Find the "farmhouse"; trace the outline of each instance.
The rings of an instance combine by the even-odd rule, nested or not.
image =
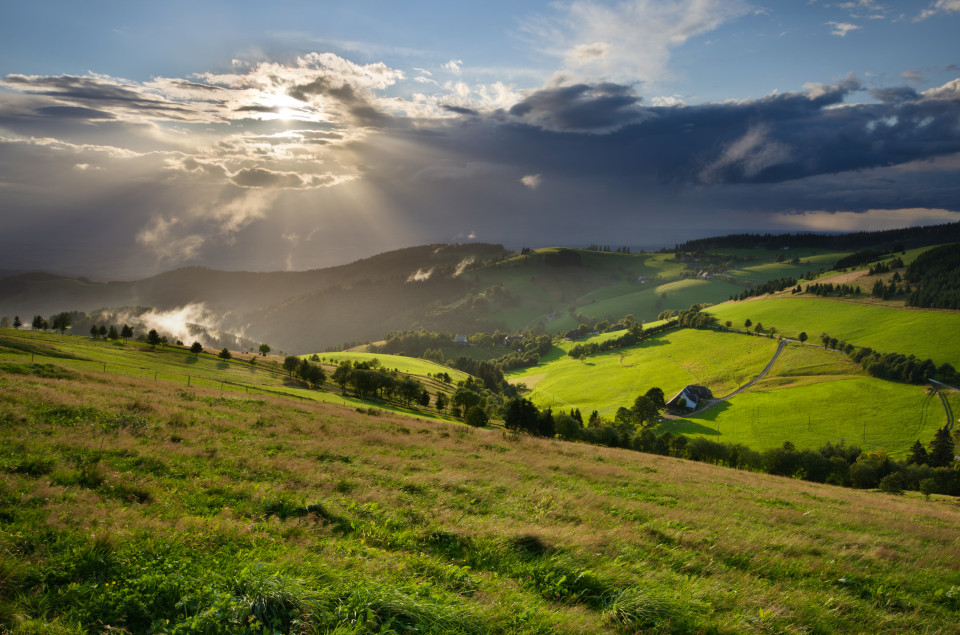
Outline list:
[[[704,399],[712,398],[712,392],[704,386],[698,385],[687,385],[671,399],[666,404],[669,412],[680,414],[695,410]]]

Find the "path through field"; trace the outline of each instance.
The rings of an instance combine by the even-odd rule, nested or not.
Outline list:
[[[776,361],[788,342],[793,340],[782,339],[779,344],[777,349],[771,359],[758,375],[748,382],[730,393],[713,401],[704,407],[683,416],[686,417],[702,413],[717,404],[727,400],[732,397],[749,388],[766,375]]]

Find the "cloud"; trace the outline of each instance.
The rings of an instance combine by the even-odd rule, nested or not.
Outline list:
[[[611,5],[591,0],[575,0],[569,3],[556,5],[557,12],[550,16],[538,16],[523,25],[536,47],[564,61],[562,72],[568,83],[607,81],[630,83],[639,81],[655,82],[665,78],[671,51],[693,37],[713,30],[728,21],[749,12],[747,4],[738,0],[628,0]]]
[[[528,188],[532,190],[537,189],[541,185],[542,179],[540,174],[534,174],[532,175],[527,175],[523,176],[520,180],[523,185]]]
[[[418,268],[416,272],[410,274],[405,282],[422,282],[428,280],[431,276],[433,272],[432,268],[425,270]]]
[[[176,238],[174,230],[182,222],[176,217],[165,218],[161,216],[155,216],[136,236],[136,242],[142,245],[152,252],[160,261],[167,262],[174,261],[179,263],[191,260],[197,256],[205,241],[203,237],[193,234]]]
[[[831,21],[826,23],[827,25],[831,27],[831,34],[840,37],[845,37],[849,32],[860,29],[860,26],[849,23]]]
[[[914,21],[919,21],[927,19],[941,13],[945,13],[960,12],[960,0],[936,0],[936,2],[932,3],[928,8],[924,10],[914,18]]]
[[[463,60],[455,60],[451,59],[451,60],[441,66],[443,69],[456,74],[460,74],[463,64]]]
[[[701,179],[706,182],[710,182],[722,179],[724,174],[735,173],[747,179],[752,179],[768,168],[787,162],[791,159],[791,150],[789,146],[771,139],[769,131],[765,126],[758,126],[749,130],[745,135],[728,145],[720,156],[701,172]]]
[[[960,221],[960,212],[943,209],[908,208],[906,209],[870,209],[862,212],[842,211],[831,212],[821,210],[798,213],[780,213],[772,216],[771,220],[775,225],[796,230],[823,232],[879,231],[911,226],[933,225]]]
[[[605,133],[644,119],[644,112],[638,107],[641,100],[630,87],[615,84],[605,83],[594,85],[581,84],[538,90],[510,108],[508,114],[517,119],[544,129],[556,131]]]

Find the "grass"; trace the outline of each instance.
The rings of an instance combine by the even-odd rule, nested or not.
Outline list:
[[[788,440],[800,448],[818,448],[827,442],[855,444],[866,450],[884,449],[901,458],[905,457],[911,445],[917,440],[927,444],[944,421],[944,410],[938,399],[930,398],[925,387],[885,381],[866,376],[860,367],[839,353],[794,343],[787,346],[766,377],[748,390],[697,415],[662,424],[659,429],[731,443],[740,443],[755,449],[778,447]]]
[[[901,309],[832,299],[803,297],[779,297],[726,303],[711,307],[707,310],[722,322],[729,320],[737,327],[741,327],[747,318],[755,324],[761,323],[766,327],[775,327],[786,336],[795,337],[804,330],[813,341],[823,332],[858,346],[870,347],[878,351],[912,354],[922,359],[930,358],[938,365],[947,362],[960,368],[960,312],[913,309]]]
[[[378,354],[358,352],[335,352],[331,353],[318,353],[322,363],[336,365],[343,361],[356,362],[368,362],[375,359],[379,361],[382,368],[391,370],[395,369],[402,373],[421,376],[435,375],[446,372],[450,375],[453,383],[466,380],[469,376],[468,374],[447,366],[423,359],[396,355]],[[301,355],[303,359],[311,355]]]
[[[344,407],[270,395],[254,398],[109,372],[72,369],[62,378],[0,374],[0,624],[9,633],[117,631],[140,632],[260,632],[595,633],[948,632],[954,630],[960,603],[960,546],[956,532],[960,509],[948,501],[856,491],[730,470],[676,459],[532,438],[390,415],[370,417]]]
[[[668,398],[688,384],[694,383],[707,385],[718,395],[726,394],[753,378],[769,361],[776,349],[777,342],[768,338],[746,337],[709,331],[677,329],[650,338],[638,346],[589,356],[582,362],[565,354],[575,343],[564,342],[548,354],[537,366],[509,373],[507,378],[514,383],[523,383],[533,390],[530,398],[541,407],[560,409],[578,408],[585,414],[593,410],[611,419],[619,407],[630,407],[637,396],[656,386],[664,391]],[[621,335],[617,332],[595,336],[597,341]]]

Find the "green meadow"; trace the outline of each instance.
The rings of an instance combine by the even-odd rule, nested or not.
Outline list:
[[[945,497],[891,496],[733,470],[666,457],[515,435],[504,432],[270,394],[252,395],[122,373],[118,359],[104,371],[73,366],[80,361],[49,355],[32,363],[21,352],[18,365],[0,368],[0,630],[13,634],[117,632],[140,633],[524,633],[943,633],[955,631],[960,602],[959,508]],[[46,343],[60,348],[62,341],[50,335]]]
[[[917,439],[926,444],[931,440],[936,430],[946,424],[945,411],[939,399],[930,397],[925,387],[885,381],[866,376],[859,366],[839,353],[791,342],[786,348],[765,377],[749,389],[696,415],[664,422],[658,429],[730,443],[740,443],[755,449],[778,447],[788,440],[799,448],[819,448],[827,442],[854,444],[866,450],[885,449],[898,458],[905,458],[909,448]]]
[[[770,360],[777,348],[777,342],[773,339],[688,329],[675,329],[652,337],[637,346],[588,356],[582,361],[566,355],[575,342],[564,342],[555,347],[537,366],[509,373],[506,378],[513,383],[522,383],[532,390],[529,398],[539,406],[567,410],[575,406],[586,414],[596,409],[602,416],[612,418],[619,407],[630,407],[636,397],[652,387],[660,387],[669,397],[690,383],[704,384],[719,396],[731,392],[757,375]],[[615,332],[594,337],[598,341],[621,335]],[[590,342],[593,337],[575,343]]]
[[[869,347],[881,352],[893,352],[916,356],[922,359],[930,358],[937,364],[948,363],[960,368],[960,312],[898,308],[831,299],[804,297],[767,297],[739,302],[729,302],[706,309],[721,322],[730,320],[736,328],[742,328],[745,320],[750,319],[755,326],[759,321],[765,328],[774,327],[785,336],[794,337],[804,330],[814,342],[823,332],[858,346]]]
[[[321,358],[322,363],[335,366],[342,362],[371,362],[376,359],[382,368],[390,370],[397,370],[402,373],[424,377],[445,373],[449,374],[454,384],[467,379],[469,375],[453,368],[423,359],[404,356],[358,352],[327,352],[315,354]],[[313,355],[301,355],[300,358],[307,358]]]
[[[0,332],[0,372],[11,374],[30,374],[35,364],[45,367],[56,366],[50,373],[71,372],[97,373],[103,377],[119,376],[157,382],[170,382],[185,388],[213,388],[226,395],[286,395],[300,400],[367,407],[369,403],[341,393],[338,388],[328,383],[326,391],[309,389],[280,368],[280,358],[265,358],[249,355],[244,359],[223,360],[210,353],[195,355],[184,349],[170,346],[154,348],[140,342],[109,342],[81,336],[51,334],[22,330],[6,329]],[[412,360],[409,370],[400,370],[422,379],[433,392],[440,387],[439,383],[427,378],[423,368],[435,373],[443,367],[421,360]],[[431,410],[415,410],[388,403],[377,403],[377,408],[402,414],[429,417],[445,420],[450,418]],[[446,369],[456,381],[467,376],[453,369]],[[334,370],[334,366],[326,366],[328,375]],[[248,363],[249,356],[258,360],[253,364]]]

